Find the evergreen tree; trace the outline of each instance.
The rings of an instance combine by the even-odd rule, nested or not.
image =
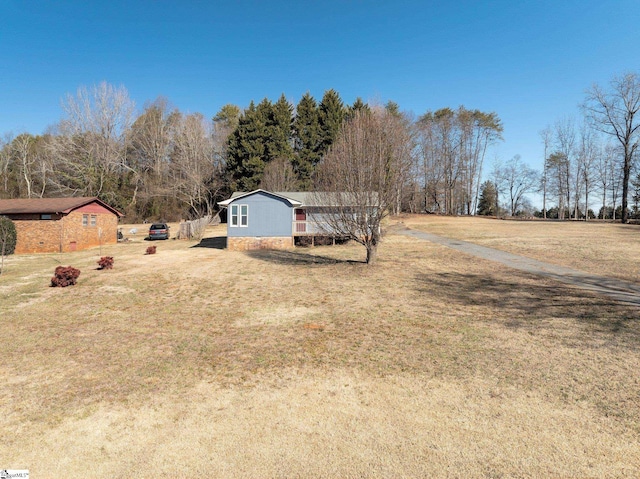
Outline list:
[[[319,121],[319,110],[315,100],[308,91],[301,99],[296,108],[296,116],[294,123],[295,151],[296,155],[293,162],[293,167],[298,177],[301,189],[308,190],[311,186],[311,177],[316,166],[321,158],[321,133]]]
[[[226,104],[219,110],[213,118],[213,122],[221,127],[227,128],[232,131],[236,129],[238,125],[241,114],[240,108],[238,106],[231,104]]]
[[[319,106],[319,119],[321,134],[321,142],[320,153],[324,154],[335,140],[345,118],[346,112],[344,105],[338,93],[335,90],[331,89],[326,91]]]
[[[266,99],[257,106],[252,102],[239,118],[237,128],[229,137],[227,156],[227,171],[231,189],[238,191],[249,191],[258,188],[265,165],[265,138],[267,134],[267,120],[271,104]]]
[[[357,97],[353,104],[354,105],[349,106],[347,114],[345,119],[350,119],[354,117],[357,112],[369,112],[370,108],[368,104],[364,103],[361,98],[362,97]]]
[[[239,118],[236,130],[230,135],[227,152],[227,169],[231,190],[250,191],[259,188],[266,165],[276,159],[284,159],[290,163],[293,158],[292,133],[292,107],[283,94],[275,105],[265,97],[257,106],[252,102]]]
[[[390,100],[385,105],[385,110],[391,114],[396,117],[401,117],[402,115],[399,105],[397,103]]]
[[[14,253],[17,241],[17,235],[15,226],[12,220],[5,216],[0,216],[0,274],[2,273],[2,269],[4,265],[4,257]]]
[[[266,99],[262,102],[268,102],[265,106],[268,110],[267,119],[267,137],[265,138],[266,148],[266,155],[265,162],[268,163],[276,159],[285,158],[288,162],[293,159],[292,133],[293,121],[293,108],[282,93],[278,101],[273,105]]]
[[[480,198],[478,203],[477,214],[479,215],[494,216],[498,214],[497,206],[498,200],[498,194],[495,185],[492,181],[486,180],[481,186]]]

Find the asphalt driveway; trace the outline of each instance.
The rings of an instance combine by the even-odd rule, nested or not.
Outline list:
[[[573,269],[548,263],[460,240],[447,238],[429,233],[404,228],[396,231],[398,233],[439,244],[463,253],[499,263],[511,268],[533,274],[550,278],[581,289],[604,295],[621,302],[640,307],[640,284],[630,282],[614,278],[596,275]]]

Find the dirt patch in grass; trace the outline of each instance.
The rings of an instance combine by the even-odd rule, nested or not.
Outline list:
[[[0,446],[3,467],[27,468],[38,477],[63,473],[70,477],[100,477],[212,475],[222,477],[583,477],[587,476],[630,477],[639,475],[640,393],[640,328],[637,309],[408,237],[388,235],[382,244],[377,265],[363,265],[364,250],[355,244],[297,249],[291,252],[242,253],[196,246],[196,241],[158,241],[158,255],[143,256],[147,242],[118,244],[101,252],[115,258],[114,270],[94,271],[98,250],[67,255],[22,257],[20,268],[0,277],[0,333],[5,339],[0,374],[6,380],[0,402],[0,424],[7,433]],[[83,271],[77,286],[57,290],[46,286],[55,262],[71,264]],[[209,237],[218,237],[225,231],[219,227],[210,229]]]

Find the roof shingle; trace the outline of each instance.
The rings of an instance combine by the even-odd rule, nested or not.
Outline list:
[[[63,198],[43,198],[21,199],[0,199],[0,215],[5,214],[49,214],[66,213],[95,201],[106,208],[112,211],[119,216],[124,216],[120,212],[95,197],[65,197]]]

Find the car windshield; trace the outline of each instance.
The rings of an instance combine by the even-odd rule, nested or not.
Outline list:
[[[154,224],[149,228],[152,229],[166,229],[166,225],[164,224]]]

